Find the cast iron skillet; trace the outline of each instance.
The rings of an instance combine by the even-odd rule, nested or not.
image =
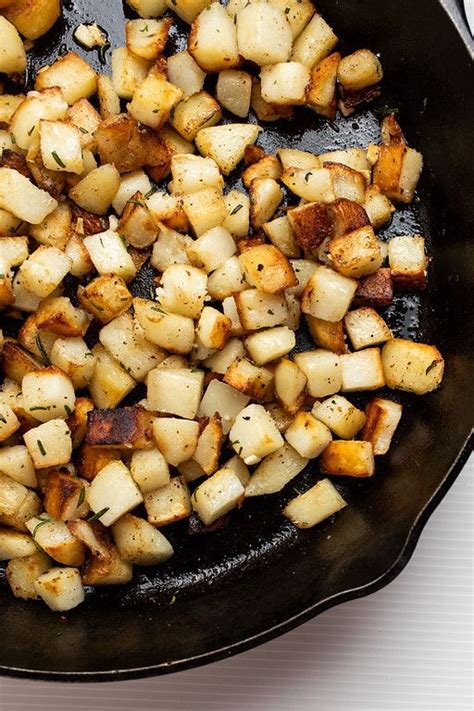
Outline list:
[[[390,456],[378,460],[377,475],[369,481],[338,481],[350,505],[333,520],[306,532],[294,529],[279,513],[282,503],[318,479],[317,466],[304,473],[278,496],[249,500],[241,511],[233,514],[227,529],[212,536],[187,536],[185,523],[167,529],[177,554],[166,566],[137,572],[134,582],[124,587],[91,591],[84,605],[65,615],[52,614],[44,605],[14,600],[4,580],[0,579],[0,672],[7,675],[53,680],[92,681],[123,679],[171,672],[226,657],[277,636],[335,604],[370,593],[388,583],[405,567],[428,517],[457,476],[470,451],[473,394],[472,385],[473,336],[468,317],[472,314],[474,207],[473,136],[474,94],[472,48],[455,1],[447,7],[437,0],[401,0],[389,3],[372,0],[319,0],[318,8],[345,41],[344,52],[367,46],[380,53],[385,71],[384,98],[370,110],[332,125],[305,111],[290,123],[269,126],[259,142],[268,149],[284,144],[317,151],[378,139],[378,121],[385,110],[396,107],[409,140],[425,155],[426,167],[416,204],[398,213],[386,235],[422,232],[429,238],[434,259],[430,272],[430,285],[424,295],[407,295],[385,314],[396,332],[439,345],[447,360],[447,372],[442,389],[422,399],[400,398],[408,406]],[[95,20],[108,31],[112,44],[123,44],[124,9],[119,1],[64,0],[64,17],[38,44],[29,64],[33,70],[69,47],[83,53],[71,38],[73,28],[81,21]],[[147,270],[134,287],[138,293],[147,287]],[[172,41],[181,48],[183,35],[178,29]],[[96,52],[86,55],[100,68]]]

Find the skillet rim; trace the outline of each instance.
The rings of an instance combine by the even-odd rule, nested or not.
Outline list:
[[[321,613],[345,602],[365,597],[383,588],[391,582],[400,574],[411,559],[422,532],[429,519],[456,480],[474,449],[474,429],[468,432],[460,450],[444,478],[419,513],[412,525],[394,563],[379,577],[361,586],[342,591],[307,607],[297,614],[276,624],[265,630],[238,642],[202,654],[174,661],[134,668],[100,671],[73,672],[69,671],[47,671],[0,665],[0,676],[34,681],[72,683],[93,683],[130,680],[160,676],[199,667],[231,657],[272,640],[292,630]],[[470,57],[474,62],[474,40],[469,31],[461,4],[463,0],[438,0],[449,21],[453,25]]]

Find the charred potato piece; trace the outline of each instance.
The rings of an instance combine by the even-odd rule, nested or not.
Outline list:
[[[139,406],[99,410],[93,410],[88,413],[88,421],[86,439],[86,444],[96,447],[106,447],[119,450],[124,449],[147,449],[153,447],[150,418],[150,414]]]

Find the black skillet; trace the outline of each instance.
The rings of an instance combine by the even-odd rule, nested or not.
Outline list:
[[[397,215],[384,236],[422,231],[429,238],[433,260],[427,292],[400,297],[386,315],[396,333],[437,344],[447,359],[447,373],[441,390],[422,399],[404,398],[406,413],[389,456],[378,460],[377,474],[371,481],[337,482],[351,505],[333,520],[306,532],[294,529],[279,513],[282,503],[318,479],[317,465],[302,475],[278,496],[247,501],[242,510],[233,514],[226,529],[213,535],[189,537],[184,523],[167,529],[177,553],[168,565],[153,569],[137,570],[134,582],[124,587],[89,591],[85,605],[64,615],[54,614],[40,603],[14,601],[0,572],[0,674],[52,680],[101,681],[160,674],[195,666],[231,655],[277,636],[335,604],[370,593],[391,581],[407,563],[428,517],[454,481],[469,453],[474,394],[472,386],[473,348],[472,324],[474,236],[474,80],[472,46],[456,0],[443,3],[437,0],[319,0],[318,9],[344,39],[343,52],[366,46],[380,53],[385,71],[383,98],[369,110],[331,124],[303,110],[292,122],[268,126],[258,142],[269,150],[285,144],[317,152],[377,140],[379,119],[390,107],[399,109],[399,120],[411,143],[422,151],[427,162],[417,201]],[[123,45],[124,8],[119,0],[64,0],[64,18],[37,44],[30,61],[31,73],[66,49],[84,53],[72,40],[72,30],[79,22],[96,20],[107,31],[112,45]],[[172,46],[184,46],[181,26],[174,34]],[[98,70],[102,66],[96,52],[84,52]],[[135,289],[139,292],[147,282],[147,273]]]

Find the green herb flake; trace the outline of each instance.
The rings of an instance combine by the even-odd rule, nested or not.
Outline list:
[[[70,416],[72,414],[72,410],[71,409],[68,405],[64,405],[64,408],[67,415]]]
[[[158,189],[154,186],[152,186],[150,190],[144,195],[144,199],[147,199],[153,195],[157,190]]]
[[[142,33],[147,32],[149,29],[149,25],[147,24],[139,31]]]
[[[230,212],[230,216],[232,216],[238,213],[243,207],[243,205],[241,204],[239,204],[234,207],[234,209]]]
[[[36,534],[39,528],[52,521],[52,519],[47,517],[39,516],[37,518],[40,522],[35,526],[32,532],[32,538],[35,539]]]
[[[108,510],[109,512],[110,507],[104,507],[103,509],[89,517],[87,520],[89,522],[93,522],[98,521]]]
[[[41,440],[37,440],[37,445],[40,452],[42,456],[46,456],[46,451]]]
[[[110,44],[111,43],[107,42],[105,44],[101,46],[98,50],[98,57],[101,64],[105,64],[106,62],[106,53],[109,48],[110,48]]]
[[[37,411],[49,411],[51,408],[51,406],[33,406],[29,408],[30,412]]]
[[[88,130],[81,126],[79,126],[79,131],[83,133],[84,134],[88,134],[89,132]]]
[[[84,486],[81,489],[78,500],[77,507],[80,507],[84,502],[85,498],[85,494],[86,490]]]
[[[65,169],[66,167],[66,165],[65,164],[57,153],[56,151],[52,151],[51,155],[55,161],[61,168]]]
[[[309,179],[313,174],[312,172],[308,172],[308,174],[307,172],[304,178],[305,182],[307,183]]]
[[[4,422],[2,423],[7,424],[7,422],[6,418],[2,415],[0,415],[0,422]]]
[[[44,364],[47,366],[51,366],[51,362],[43,344],[39,335],[40,334],[36,334],[35,336],[35,340],[37,347],[39,351]]]
[[[28,136],[31,136],[35,128],[35,125],[34,125],[29,129],[28,134]]]

